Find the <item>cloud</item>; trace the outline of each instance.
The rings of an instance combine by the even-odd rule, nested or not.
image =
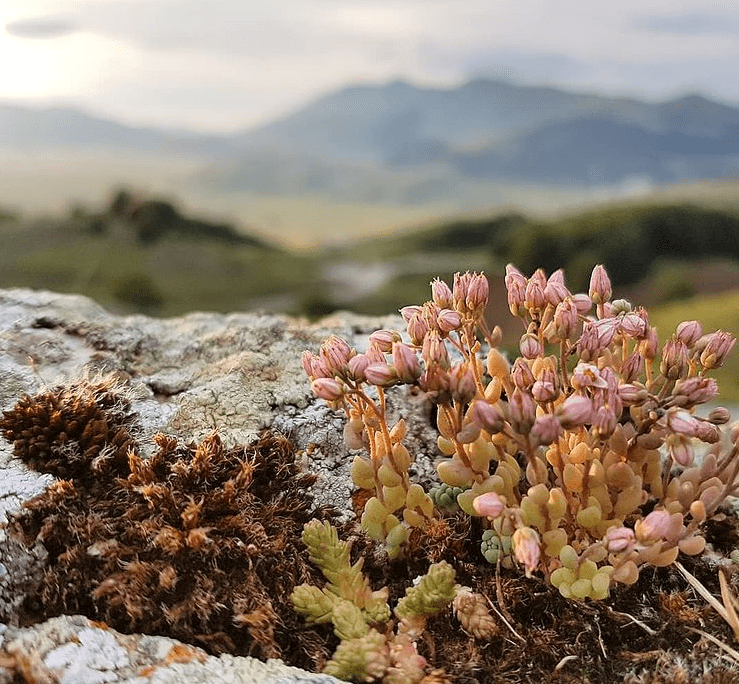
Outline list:
[[[145,2],[138,0],[111,0],[105,3],[89,2],[79,5],[78,14],[89,29],[100,34],[127,41],[154,51],[170,51],[177,50],[198,51],[231,56],[272,56],[288,51],[294,54],[321,48],[332,50],[351,32],[337,32],[327,19],[335,8],[346,4],[338,0],[282,0],[278,3],[223,0],[208,3],[201,0],[160,0]],[[321,10],[315,5],[324,5]]]
[[[0,76],[0,97],[43,93],[137,122],[170,124],[224,130],[282,115],[320,95],[350,83],[390,81],[399,78],[435,87],[456,86],[472,76],[488,76],[573,89],[656,98],[687,90],[721,94],[724,98],[739,99],[739,85],[731,69],[739,57],[739,4],[734,0],[718,0],[709,7],[704,0],[673,0],[668,8],[662,0],[622,0],[618,3],[600,3],[589,0],[295,0],[74,0],[33,0],[38,19],[27,18],[28,0],[0,0],[0,23],[10,35],[26,38],[52,38],[77,32],[67,40],[5,41],[8,55],[23,48],[26,70],[11,84]]]
[[[440,49],[432,43],[425,43],[419,50],[422,61],[431,68],[438,68],[442,73],[444,69],[455,70],[458,74],[501,78],[506,80],[545,83],[562,81],[588,70],[588,63],[557,52],[541,52],[534,50],[522,50],[491,48],[484,46],[465,46],[460,49]]]
[[[20,38],[33,39],[52,39],[71,34],[77,31],[77,27],[72,23],[66,20],[54,17],[36,17],[11,21],[5,25],[5,31],[12,36]]]

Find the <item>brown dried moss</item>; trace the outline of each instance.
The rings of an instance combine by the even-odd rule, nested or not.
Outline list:
[[[128,451],[134,444],[132,429],[135,421],[130,402],[120,386],[110,379],[96,382],[81,382],[48,390],[33,397],[23,396],[12,410],[4,412],[0,422],[0,433],[14,445],[14,454],[35,470],[64,478],[77,478],[108,472],[120,472],[125,468]]]
[[[202,646],[212,653],[227,652],[270,658],[280,657],[309,669],[318,667],[330,656],[331,648],[293,612],[289,596],[295,585],[317,579],[299,539],[303,524],[315,516],[328,516],[330,511],[315,511],[306,490],[316,477],[299,472],[290,443],[281,436],[267,432],[251,445],[225,448],[216,433],[197,444],[185,445],[166,435],[155,436],[156,452],[148,459],[137,455],[130,431],[134,423],[121,394],[112,399],[98,387],[74,387],[23,398],[13,410],[5,413],[2,426],[5,436],[14,441],[15,453],[30,465],[64,478],[27,504],[11,525],[29,543],[39,539],[50,553],[41,588],[27,602],[27,622],[64,614],[82,614],[123,631],[165,635]]]

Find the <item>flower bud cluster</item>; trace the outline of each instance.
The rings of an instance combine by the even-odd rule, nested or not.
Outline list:
[[[694,409],[717,397],[717,385],[706,373],[722,365],[736,340],[723,330],[705,335],[698,321],[683,321],[662,347],[646,311],[622,299],[614,300],[610,280],[602,265],[593,269],[588,294],[570,293],[561,270],[548,276],[540,269],[528,278],[509,264],[505,277],[510,313],[522,321],[523,331],[513,364],[498,348],[501,329],[489,330],[483,314],[489,290],[483,274],[456,274],[453,287],[434,280],[431,301],[402,309],[406,332],[381,331],[370,337],[369,361],[360,374],[357,353],[330,337],[316,356],[308,354],[302,359],[316,395],[348,411],[353,445],[364,444],[371,458],[355,457],[354,483],[377,491],[364,510],[363,525],[371,535],[388,538],[393,529],[419,525],[434,514],[432,500],[424,498],[406,478],[410,456],[400,450],[403,437],[385,424],[383,405],[363,400],[362,382],[375,385],[380,396],[390,384],[414,385],[438,404],[438,447],[443,457],[436,468],[442,484],[433,497],[446,509],[453,501],[468,515],[482,518],[486,527],[481,548],[487,561],[519,564],[528,575],[540,571],[568,598],[604,598],[613,582],[633,583],[644,563],[656,566],[671,564],[680,552],[694,555],[702,551],[701,525],[729,495],[739,492],[739,427],[731,428],[731,448],[722,451],[720,427],[730,421],[728,410],[717,407],[704,419]],[[693,465],[697,442],[710,452],[700,465]],[[388,546],[397,550],[405,532],[397,531]],[[384,373],[367,373],[372,366],[384,367]]]

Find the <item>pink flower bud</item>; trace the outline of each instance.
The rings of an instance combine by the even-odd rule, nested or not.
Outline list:
[[[518,433],[524,435],[528,433],[535,421],[536,417],[536,405],[532,397],[529,393],[516,388],[509,400],[510,421]]]
[[[614,432],[617,422],[617,418],[613,410],[607,406],[601,406],[592,414],[592,428],[594,435],[602,439],[607,439]]]
[[[508,302],[510,311],[514,316],[518,316],[523,312],[527,281],[526,277],[511,264],[507,264],[506,268],[505,285],[506,285]]]
[[[644,358],[638,352],[634,352],[627,358],[622,367],[621,374],[622,379],[626,382],[631,382],[638,378],[644,369]]]
[[[389,353],[392,349],[393,342],[400,340],[400,336],[397,332],[390,330],[377,330],[370,335],[369,338],[370,345],[374,346],[384,353]]]
[[[437,278],[431,282],[432,296],[433,301],[442,309],[453,309],[453,294],[447,283]]]
[[[713,378],[701,377],[692,377],[677,382],[672,395],[681,400],[681,405],[687,407],[708,402],[714,399],[718,393],[718,387],[716,382]]]
[[[321,347],[319,354],[328,366],[330,370],[336,373],[340,373],[345,370],[352,352],[346,341],[335,335],[330,335]]]
[[[696,433],[696,437],[704,443],[714,444],[720,441],[721,437],[720,431],[716,425],[708,421],[700,420],[698,422],[698,427]]]
[[[598,330],[594,322],[589,321],[584,326],[580,337],[577,343],[577,351],[581,360],[585,362],[594,361],[598,356],[602,348],[599,337]]]
[[[317,378],[311,382],[311,388],[314,394],[319,398],[328,401],[336,401],[342,398],[344,392],[344,388],[343,384],[333,378],[327,378]]]
[[[497,518],[506,509],[506,501],[505,497],[494,492],[487,492],[476,497],[472,503],[473,509],[481,516],[485,516],[492,519]]]
[[[328,358],[326,350],[322,348],[319,351],[319,356],[312,355],[311,359],[306,359],[306,363],[310,362],[311,372],[308,376],[312,379],[323,377],[333,377],[337,374],[340,374],[341,370],[333,368]]]
[[[604,349],[610,345],[619,329],[619,319],[613,318],[604,318],[595,322],[594,325],[598,333],[598,342],[600,349]]]
[[[380,363],[386,363],[386,358],[384,354],[375,346],[371,345],[365,353],[367,359],[369,364]]]
[[[465,313],[467,310],[467,303],[468,292],[472,278],[472,276],[468,271],[463,274],[457,273],[454,274],[453,290],[453,305],[456,310],[461,313]]]
[[[688,467],[693,464],[694,456],[694,451],[691,442],[691,438],[677,434],[670,434],[665,439],[665,444],[669,452],[670,456],[675,463],[684,467]]]
[[[449,386],[453,399],[463,405],[469,403],[474,397],[477,390],[473,371],[468,362],[461,362],[454,365],[451,369],[449,375],[450,379]]]
[[[351,378],[362,383],[365,379],[364,371],[369,364],[369,360],[365,354],[357,354],[348,361],[348,369]]]
[[[551,414],[546,414],[537,417],[529,433],[530,437],[535,445],[549,445],[555,442],[561,434],[562,429],[557,417]]]
[[[627,313],[618,319],[618,330],[621,334],[634,339],[641,339],[645,337],[647,333],[648,327],[645,321],[636,313]]]
[[[399,310],[402,317],[407,325],[413,316],[422,312],[422,307],[414,305],[404,307]]]
[[[654,327],[649,327],[644,340],[640,344],[640,353],[649,361],[655,359],[659,351],[659,341],[656,328]]]
[[[423,344],[422,355],[427,365],[435,364],[447,371],[450,367],[450,363],[447,349],[443,341],[439,335],[438,331],[431,331],[424,337]]]
[[[544,288],[546,285],[546,280],[543,272],[539,268],[528,281],[525,292],[525,296],[524,305],[530,312],[542,310],[546,304],[546,300],[544,294]]]
[[[422,309],[421,314],[427,324],[432,327],[442,310],[434,301],[428,301],[424,303]]]
[[[486,400],[479,399],[474,401],[468,410],[470,418],[477,426],[491,434],[495,434],[501,431],[505,423],[504,417],[498,407],[490,404]]]
[[[726,408],[722,407],[717,407],[710,411],[708,415],[708,420],[715,425],[722,425],[728,423],[731,419],[731,414]]]
[[[415,350],[409,346],[401,342],[393,342],[392,350],[393,362],[399,381],[406,383],[414,383],[419,377],[422,371]]]
[[[557,390],[553,382],[549,381],[537,380],[533,385],[531,389],[532,396],[538,403],[543,404],[553,401],[557,398],[558,394]]]
[[[522,356],[530,360],[542,355],[544,352],[544,348],[537,335],[530,333],[526,333],[521,338],[519,346]]]
[[[635,525],[635,533],[638,540],[642,543],[652,543],[663,539],[670,529],[671,525],[671,518],[669,513],[664,510],[655,510],[642,519],[637,521]]]
[[[396,383],[398,378],[394,368],[385,363],[374,363],[367,366],[364,373],[366,381],[374,385],[381,387],[387,387]]]
[[[595,266],[591,275],[589,291],[590,299],[596,304],[603,304],[610,301],[612,293],[611,282],[603,266],[599,264]]]
[[[306,374],[310,378],[314,377],[313,366],[313,360],[316,358],[312,352],[305,350],[301,356],[301,363],[304,370]]]
[[[569,297],[570,293],[564,282],[564,273],[562,269],[558,269],[548,278],[544,291],[545,301],[555,307]]]
[[[708,336],[708,341],[700,356],[700,361],[705,369],[711,369],[721,367],[736,341],[735,337],[729,333],[722,330],[719,330]]]
[[[511,372],[511,377],[516,387],[523,390],[529,390],[533,385],[535,381],[535,378],[528,363],[523,358],[519,357],[514,362]]]
[[[538,268],[532,275],[528,282],[536,282],[543,292],[543,291],[547,284],[547,278],[545,273],[542,268]]]
[[[470,282],[466,299],[467,308],[472,312],[478,314],[484,311],[487,305],[489,293],[489,285],[484,273],[474,273]]]
[[[540,539],[538,534],[532,527],[524,527],[516,530],[512,537],[512,543],[515,556],[518,561],[524,565],[526,577],[530,577],[532,572],[536,569],[539,563],[541,551],[540,546]]]
[[[675,380],[685,375],[688,363],[688,355],[686,345],[681,341],[673,337],[666,342],[662,352],[662,357],[660,365],[660,372],[668,379]]]
[[[442,332],[446,334],[459,328],[461,324],[461,318],[458,312],[450,309],[443,309],[439,314],[436,320],[437,325]]]
[[[666,424],[669,430],[675,433],[692,437],[697,436],[699,425],[699,421],[691,414],[683,409],[668,409],[666,420]]]
[[[595,412],[604,407],[614,414],[616,418],[620,417],[623,410],[623,404],[618,391],[618,385],[610,386],[605,390],[595,390],[592,395],[593,411],[593,425],[596,422]]]
[[[648,394],[645,388],[633,384],[626,383],[619,385],[618,392],[620,398],[624,405],[629,406],[644,400]]]
[[[676,338],[684,343],[689,348],[693,346],[703,335],[702,327],[698,321],[692,320],[679,323],[676,330]]]
[[[634,532],[631,528],[623,527],[611,527],[606,531],[605,540],[609,553],[619,553],[633,547],[635,540]]]
[[[429,329],[429,327],[420,313],[417,313],[412,315],[407,325],[407,332],[413,344],[419,346],[423,344],[426,335]]]
[[[584,293],[580,293],[572,296],[573,303],[574,303],[579,314],[587,314],[592,309],[593,303],[590,297]]]
[[[578,394],[574,394],[568,398],[556,409],[555,414],[563,428],[569,429],[590,423],[592,412],[592,403],[589,398]]]
[[[441,367],[437,364],[432,364],[428,366],[419,379],[419,386],[423,391],[431,393],[436,392],[448,392],[450,383],[449,372]]]
[[[554,313],[553,321],[558,337],[562,340],[569,339],[575,331],[578,321],[578,313],[577,308],[572,298],[568,298],[558,304]]]

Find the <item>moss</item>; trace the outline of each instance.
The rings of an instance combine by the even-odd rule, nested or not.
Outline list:
[[[328,658],[332,649],[320,641],[293,611],[289,597],[294,586],[314,577],[300,539],[301,528],[311,517],[330,517],[329,510],[315,510],[307,490],[316,477],[300,472],[291,443],[280,435],[265,431],[255,443],[226,448],[216,433],[197,444],[186,444],[162,434],[155,436],[156,452],[144,459],[132,437],[134,419],[122,394],[108,388],[82,384],[23,398],[2,420],[3,433],[13,441],[16,454],[33,467],[63,478],[30,502],[12,522],[11,529],[28,543],[41,541],[50,555],[41,586],[28,597],[25,619],[34,621],[62,614],[82,614],[122,631],[165,635],[198,645],[213,653],[227,652],[282,659],[312,670]]]
[[[104,472],[120,474],[126,463],[128,450],[134,445],[132,431],[134,420],[130,403],[121,388],[109,379],[102,381],[77,383],[44,391],[34,397],[23,396],[12,410],[4,412],[0,424],[0,433],[14,445],[14,454],[35,470],[64,478],[86,477]]]

